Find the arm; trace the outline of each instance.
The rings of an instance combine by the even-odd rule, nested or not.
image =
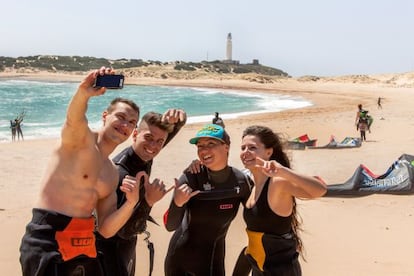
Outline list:
[[[327,190],[327,186],[318,179],[314,177],[301,174],[298,173],[289,168],[283,167],[279,171],[278,175],[283,178],[287,180],[287,185],[285,185],[285,191],[295,197],[305,199],[311,199],[323,196]]]
[[[360,112],[358,111],[357,111],[355,119],[355,125],[357,125],[359,121]]]
[[[314,177],[304,175],[296,172],[289,168],[283,166],[274,160],[266,161],[257,157],[256,159],[257,165],[255,166],[261,167],[264,174],[270,177],[281,178],[286,181],[279,181],[280,185],[284,192],[289,194],[294,197],[310,199],[323,196],[326,192],[327,188],[325,183]]]
[[[86,116],[87,106],[89,99],[94,96],[98,96],[104,94],[106,90],[105,88],[96,89],[92,87],[98,74],[103,74],[105,69],[101,68],[99,72],[97,70],[89,73],[79,86],[75,94],[72,98],[67,109],[66,120],[62,129],[62,144],[72,148],[83,147],[88,138],[93,138],[92,133],[89,128]]]
[[[134,235],[142,233],[146,228],[146,222],[148,218],[153,205],[167,194],[175,186],[173,186],[166,190],[164,183],[158,179],[155,179],[152,183],[146,182],[144,183],[145,189],[145,200],[141,200],[134,209],[133,213],[123,227],[119,231],[117,235],[124,239],[128,239]]]
[[[141,171],[137,173],[136,177],[126,176],[123,181],[121,187],[120,185],[120,190],[126,194],[126,200],[118,210],[116,207],[116,198],[117,196],[115,192],[110,193],[108,197],[104,199],[99,202],[97,207],[98,219],[98,225],[97,229],[101,235],[105,238],[109,238],[116,234],[127,221],[130,217],[135,207],[139,200],[139,184],[142,177],[144,180],[144,182],[148,182],[148,177],[146,173]]]
[[[175,179],[175,188],[173,198],[171,202],[170,206],[164,216],[164,225],[168,231],[173,231],[177,229],[180,225],[184,217],[185,212],[187,208],[186,204],[189,200],[192,197],[199,193],[199,191],[194,191],[185,183],[189,181],[186,179],[185,175],[181,175],[180,180]]]
[[[25,111],[22,111],[17,118],[18,122],[21,123],[22,122],[25,115]]]
[[[179,131],[185,124],[186,122],[187,116],[185,111],[180,109],[169,109],[163,114],[162,119],[162,120],[171,124],[174,124],[174,128],[172,132],[168,134],[168,136],[165,143],[164,142],[164,147],[172,140]]]
[[[169,231],[175,231],[180,225],[184,217],[185,212],[186,210],[186,206],[178,207],[175,203],[173,199],[170,204],[169,208],[164,215],[164,224],[168,232]]]

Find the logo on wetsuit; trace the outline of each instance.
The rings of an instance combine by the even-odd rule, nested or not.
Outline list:
[[[203,184],[203,187],[205,191],[211,191],[212,189],[212,185],[211,184],[207,182],[208,183]]]
[[[93,238],[72,238],[71,241],[72,246],[88,246],[92,245],[94,241]]]
[[[231,209],[233,208],[233,204],[223,204],[219,206],[220,210]]]

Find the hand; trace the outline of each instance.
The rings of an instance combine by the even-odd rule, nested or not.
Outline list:
[[[269,160],[267,161],[261,158],[257,157],[256,158],[256,163],[255,167],[261,168],[263,173],[268,176],[271,177],[277,176],[279,172],[283,167],[282,165],[274,160]]]
[[[202,162],[200,160],[194,159],[196,160],[193,160],[189,166],[184,170],[184,174],[186,172],[190,172],[191,174],[195,174],[200,173],[201,169]]]
[[[185,122],[186,120],[186,113],[184,110],[178,109],[169,109],[163,114],[162,118],[162,122],[166,122],[170,124],[175,124],[181,122]]]
[[[120,187],[120,190],[125,193],[126,199],[126,201],[130,203],[134,206],[138,203],[139,199],[139,190],[141,178],[145,179],[143,183],[148,182],[148,176],[145,172],[141,171],[137,173],[136,177],[130,176],[128,175],[123,179],[122,184]]]
[[[115,71],[110,68],[102,67],[98,70],[95,70],[89,73],[86,78],[82,81],[80,85],[79,84],[78,92],[83,93],[86,97],[90,97],[97,96],[104,94],[106,92],[106,88],[103,87],[99,88],[94,88],[93,86],[98,75],[113,74],[115,74]]]
[[[186,184],[179,185],[179,183],[177,179],[175,179],[175,184],[174,203],[179,207],[181,207],[190,200],[193,196],[197,195],[200,191],[198,190],[194,191]]]
[[[167,189],[163,182],[156,178],[151,184],[149,181],[144,182],[145,192],[145,198],[149,206],[153,206],[155,203],[161,199],[169,192],[174,188],[174,185],[172,185]]]

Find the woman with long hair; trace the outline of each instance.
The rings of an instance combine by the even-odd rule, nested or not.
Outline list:
[[[255,125],[247,128],[243,131],[240,157],[243,164],[251,173],[255,183],[243,214],[244,219],[247,225],[248,245],[244,252],[253,270],[253,276],[265,275],[292,276],[302,275],[298,258],[303,248],[302,242],[299,235],[300,225],[296,208],[296,202],[295,198],[308,199],[316,198],[324,195],[326,191],[326,185],[317,178],[301,174],[291,169],[289,159],[284,150],[280,137],[268,127]]]

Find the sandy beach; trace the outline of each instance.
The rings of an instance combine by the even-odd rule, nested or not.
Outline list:
[[[242,169],[239,157],[241,134],[245,127],[255,124],[266,125],[290,139],[306,133],[312,138],[318,139],[317,145],[326,145],[333,134],[339,141],[348,136],[359,137],[354,122],[358,103],[362,103],[374,118],[372,132],[367,134],[367,141],[359,148],[335,150],[326,149],[289,151],[294,169],[307,174],[321,176],[329,185],[345,182],[360,164],[364,164],[374,173],[383,174],[402,153],[414,154],[414,114],[412,110],[414,73],[397,77],[385,75],[372,77],[327,78],[322,80],[289,78],[267,83],[262,83],[239,79],[213,79],[165,80],[153,78],[129,78],[126,84],[144,84],[226,88],[285,94],[304,97],[314,104],[310,107],[282,112],[243,117],[226,121],[226,128],[232,138],[230,164]],[[414,201],[412,196],[373,195],[359,198],[322,198],[310,201],[298,200],[299,212],[303,220],[303,239],[306,252],[306,262],[301,260],[303,275],[310,276],[334,275],[339,276],[357,275],[364,276],[414,275],[414,263],[411,259],[410,248],[414,248],[414,239],[410,236],[414,225]],[[31,210],[37,198],[40,180],[46,167],[51,151],[57,140],[33,140],[20,142],[0,144],[0,223],[2,227],[0,241],[0,265],[3,275],[20,275],[19,252],[20,240],[31,217]],[[196,148],[187,142],[196,132],[200,124],[185,126],[173,141],[156,157],[153,167],[152,178],[160,178],[170,184],[196,156]],[[239,215],[233,223],[227,237],[226,269],[229,276],[241,247],[246,245],[245,225],[239,211]],[[150,224],[149,228],[155,247],[155,263],[153,275],[158,276],[163,275],[163,262],[171,234],[161,227]],[[148,252],[145,243],[140,241],[137,250],[137,275],[148,275]],[[161,224],[163,215],[169,204],[172,195],[168,195],[152,209],[152,216]],[[46,74],[22,77],[44,79],[79,79],[79,76],[53,75]],[[383,109],[377,109],[377,97],[383,97]],[[117,148],[116,153],[130,144],[129,140]],[[2,77],[17,77],[10,74]]]

